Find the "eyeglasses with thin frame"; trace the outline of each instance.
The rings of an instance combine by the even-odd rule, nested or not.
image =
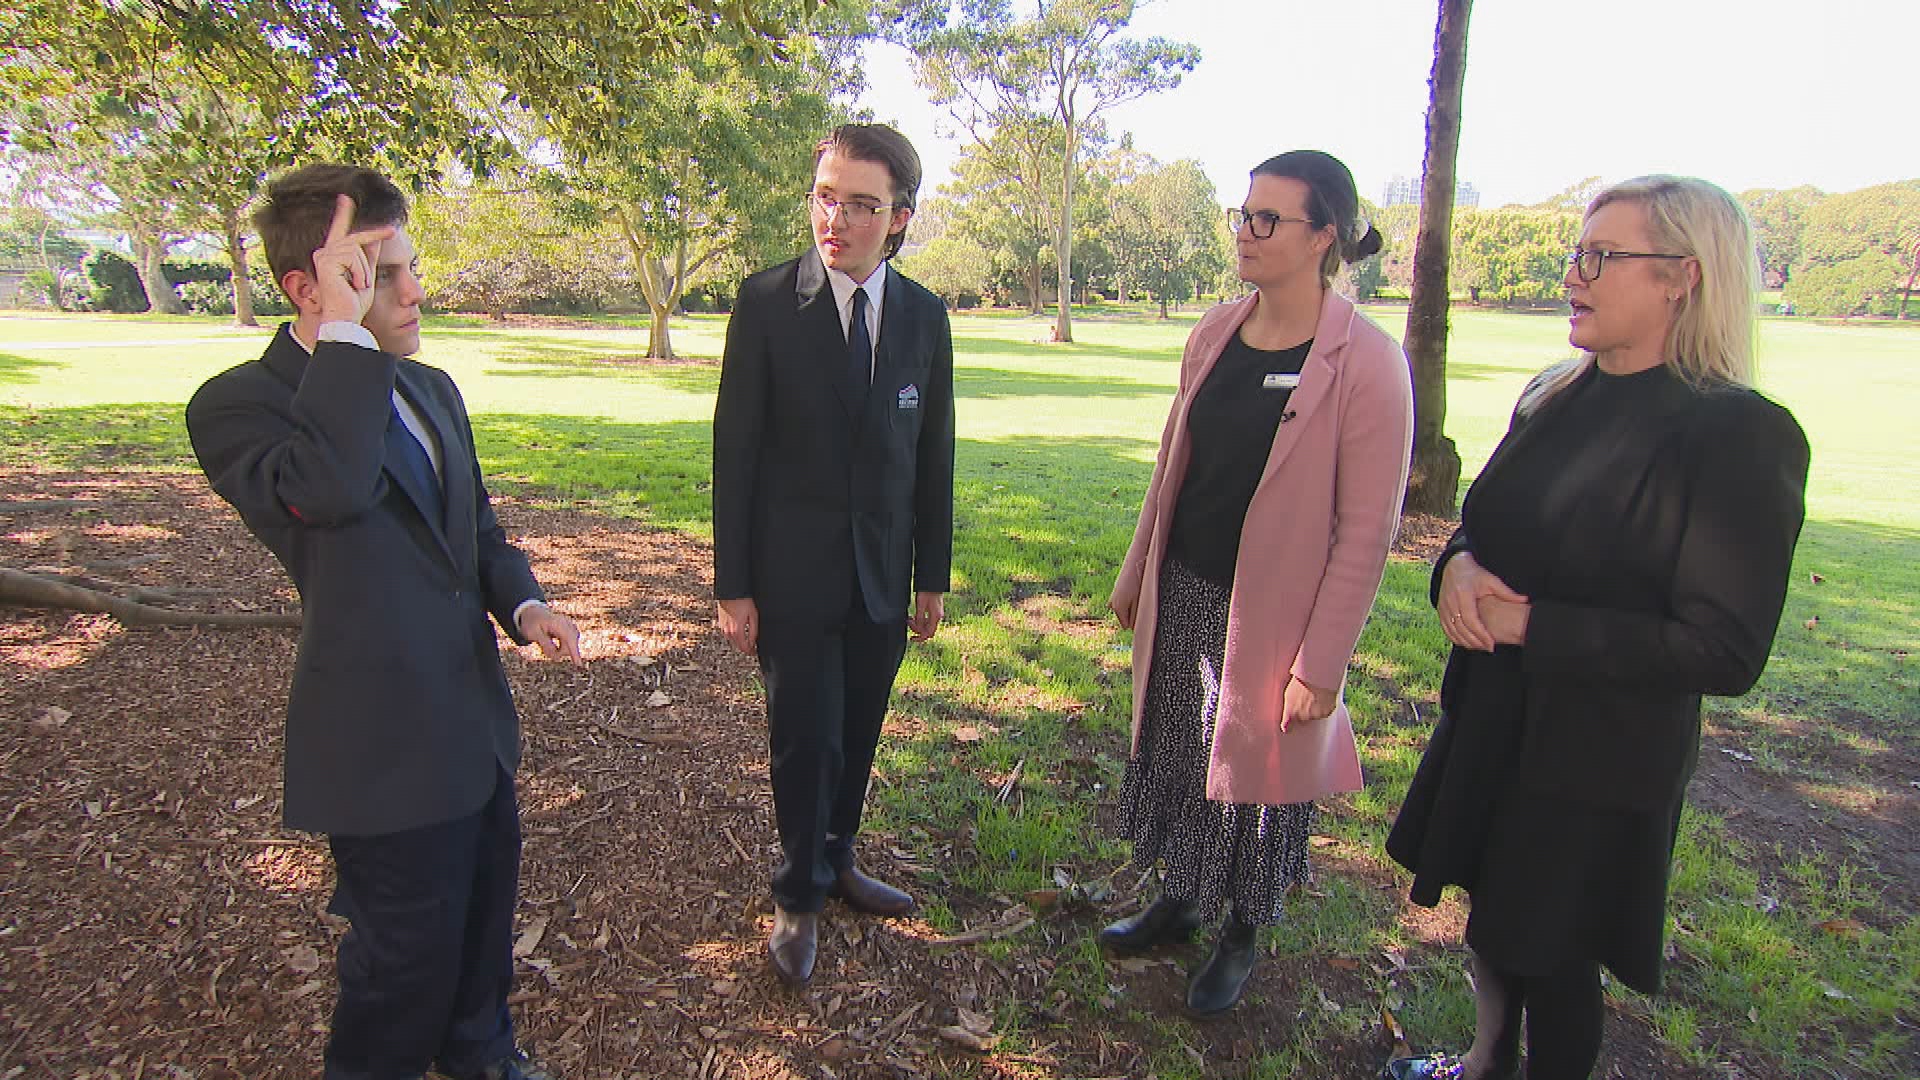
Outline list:
[[[870,225],[880,216],[897,208],[890,204],[877,204],[862,202],[844,202],[816,192],[807,192],[805,198],[811,211],[820,214],[823,218],[831,219],[837,210],[841,213],[843,221],[849,226],[858,228]]]
[[[1227,209],[1228,223],[1231,231],[1237,234],[1244,230],[1248,230],[1255,239],[1266,239],[1271,237],[1279,224],[1290,222],[1311,224],[1310,219],[1284,216],[1268,211],[1250,211],[1243,207]]]
[[[1632,259],[1641,258],[1675,260],[1691,257],[1686,255],[1667,253],[1656,253],[1608,250],[1591,250],[1576,248],[1568,252],[1566,260],[1569,265],[1573,266],[1577,275],[1583,283],[1592,283],[1600,277],[1607,259]]]

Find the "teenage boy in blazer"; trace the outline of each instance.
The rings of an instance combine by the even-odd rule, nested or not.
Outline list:
[[[507,1004],[521,839],[513,776],[519,757],[518,722],[489,615],[519,644],[537,641],[548,656],[580,659],[577,627],[547,606],[524,555],[509,543],[490,508],[460,392],[444,372],[403,359],[419,350],[420,285],[401,191],[371,169],[313,164],[277,179],[255,219],[277,280],[297,311],[259,358],[217,375],[200,388],[186,409],[189,434],[206,477],[286,569],[302,596],[303,624],[287,713],[284,817],[288,827],[327,834],[338,881],[331,908],[352,923],[339,948],[339,993],[325,1055],[325,1080],[413,1080],[434,1067],[455,1080],[552,1080],[517,1050]]]
[[[907,639],[930,640],[942,620],[951,562],[954,441],[951,334],[943,302],[886,265],[901,246],[921,177],[919,158],[906,138],[886,126],[848,124],[818,143],[808,204],[814,248],[744,281],[729,326],[714,422],[713,516],[718,624],[732,645],[759,659],[766,687],[771,775],[783,860],[771,883],[776,913],[768,947],[775,972],[789,984],[805,984],[815,968],[818,915],[830,895],[865,915],[898,916],[914,910],[914,898],[857,870],[853,850],[878,737]]]

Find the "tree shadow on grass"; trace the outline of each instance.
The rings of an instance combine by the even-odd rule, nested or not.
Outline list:
[[[1043,358],[1050,360],[1071,360],[1091,364],[1107,359],[1135,362],[1139,361],[1175,363],[1182,357],[1181,345],[1176,342],[1160,348],[1118,345],[1095,342],[1056,343],[1045,341],[1015,341],[1002,338],[972,338],[956,335],[956,354],[962,358],[976,352],[997,357]],[[971,347],[975,341],[981,343],[978,349]]]
[[[1554,361],[1550,359],[1544,360],[1536,366],[1503,364],[1479,364],[1450,359],[1445,366],[1448,381],[1482,381],[1509,380],[1518,375],[1531,375],[1551,365]]]
[[[1172,391],[1168,386],[1131,379],[1029,372],[975,366],[961,362],[955,368],[955,394],[957,398],[1075,397],[1080,398],[1103,397],[1169,397]]]
[[[511,366],[490,366],[484,370],[489,377],[538,379],[563,378],[593,378],[654,385],[684,393],[712,393],[717,390],[720,368],[717,360],[699,357],[684,357],[669,361],[654,360],[637,353],[611,354],[603,352],[594,354],[546,355],[533,354],[495,358],[494,363]]]
[[[0,405],[0,424],[8,430],[8,438],[0,442],[0,464],[63,469],[105,466],[134,467],[194,467],[194,460],[184,424],[184,406],[174,403],[130,403],[52,408]]]
[[[12,354],[0,353],[0,384],[29,384],[41,381],[40,370],[60,366],[52,362]]]
[[[495,357],[484,373],[490,377],[542,379],[553,378],[588,378],[652,384],[684,393],[714,393],[717,389],[721,370],[717,358],[684,357],[671,361],[652,360],[635,353],[609,353],[603,346],[598,349],[556,353],[532,353]],[[1168,386],[1133,379],[1023,371],[973,365],[964,353],[956,360],[955,393],[959,398],[1057,397],[1161,397],[1171,394]]]

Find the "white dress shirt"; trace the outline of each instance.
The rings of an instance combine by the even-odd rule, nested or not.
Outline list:
[[[850,327],[854,292],[862,287],[867,291],[869,303],[866,316],[868,324],[869,340],[877,349],[880,333],[882,302],[888,274],[888,263],[883,260],[865,282],[856,282],[845,272],[829,267],[827,271],[828,280],[833,292],[843,333],[847,339],[851,339]],[[872,361],[870,357],[870,375]]]

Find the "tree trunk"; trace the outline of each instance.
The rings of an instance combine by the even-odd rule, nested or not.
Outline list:
[[[1055,247],[1058,257],[1058,309],[1053,340],[1064,343],[1072,342],[1071,304],[1072,292],[1072,264],[1071,260],[1073,205],[1073,180],[1076,152],[1074,123],[1070,119],[1065,126],[1065,151],[1063,161],[1062,199]]]
[[[1448,331],[1450,239],[1471,0],[1440,0],[1427,122],[1422,202],[1404,344],[1412,368],[1415,403],[1415,430],[1410,476],[1404,507],[1405,511],[1451,517],[1456,512],[1461,463],[1455,443],[1444,434],[1446,407],[1446,351]]]
[[[648,301],[650,317],[648,357],[655,359],[670,359],[674,357],[670,334],[671,307],[656,302],[649,296]]]
[[[242,228],[239,206],[227,209],[226,234],[230,263],[233,269],[232,285],[234,297],[234,323],[240,326],[255,327],[259,325],[254,309],[247,251]]]
[[[1037,255],[1029,264],[1027,269],[1028,289],[1028,303],[1030,314],[1036,316],[1043,314],[1043,269]]]
[[[163,259],[166,246],[163,240],[129,234],[137,256],[134,261],[137,273],[146,292],[149,304],[148,312],[162,314],[185,314],[186,308],[164,275]]]
[[[1170,318],[1167,296],[1163,293],[1159,300],[1159,319],[1166,320]]]
[[[622,205],[615,207],[621,233],[635,262],[644,299],[647,303],[650,317],[648,357],[656,359],[673,359],[670,333],[670,318],[673,305],[678,299],[677,291],[671,292],[663,278],[665,273],[662,260],[652,254],[633,225],[628,208]]]

